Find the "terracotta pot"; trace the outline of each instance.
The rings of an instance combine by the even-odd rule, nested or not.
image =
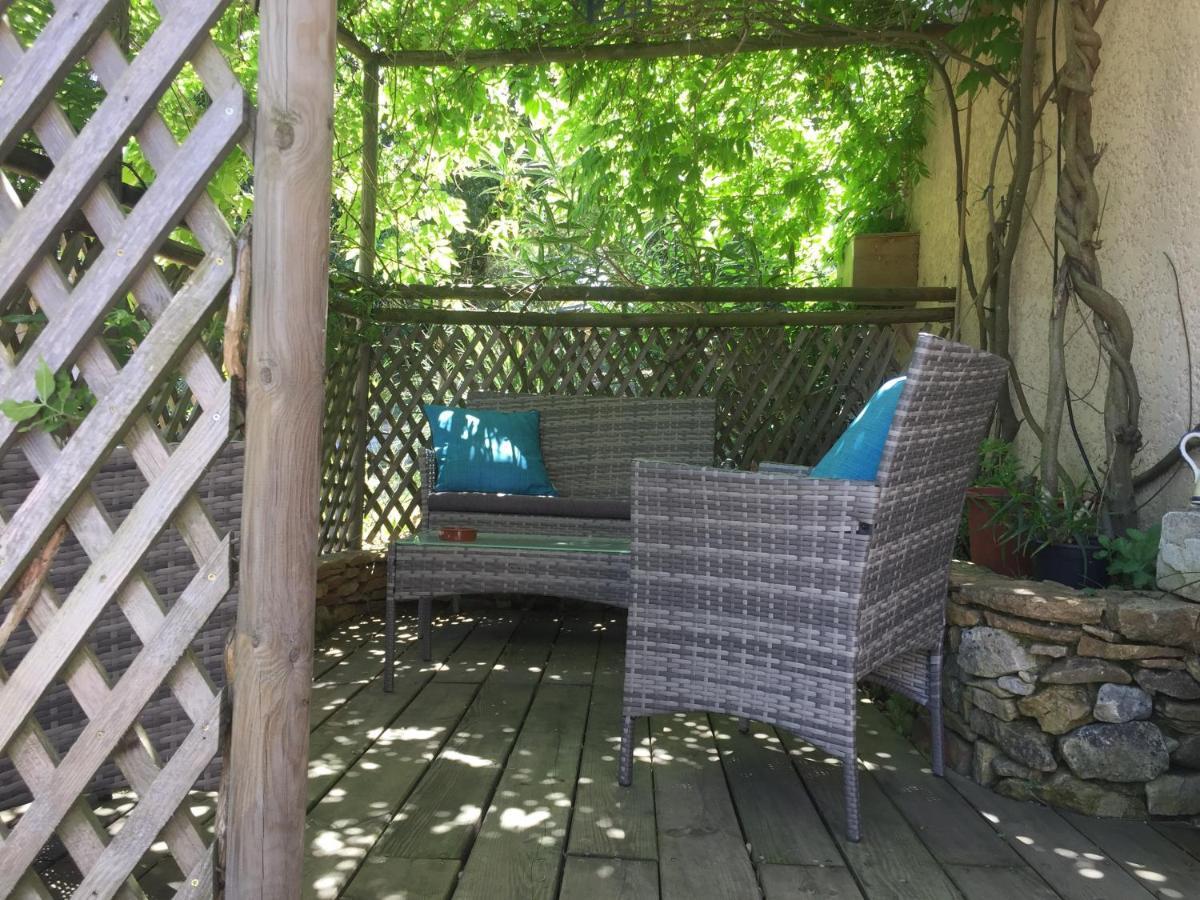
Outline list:
[[[991,522],[997,505],[1006,495],[1005,489],[997,487],[972,487],[967,490],[966,504],[969,544],[971,561],[1005,576],[1027,578],[1033,575],[1033,564],[1029,555],[1017,549],[1013,542],[1004,540],[1002,524]]]

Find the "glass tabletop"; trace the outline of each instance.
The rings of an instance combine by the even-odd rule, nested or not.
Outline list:
[[[420,533],[407,537],[395,539],[399,546],[417,546],[429,548],[464,549],[510,549],[514,550],[625,554],[630,553],[630,540],[621,538],[515,534],[480,532],[474,541],[444,541],[435,533]]]

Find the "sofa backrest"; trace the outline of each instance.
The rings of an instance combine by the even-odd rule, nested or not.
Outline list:
[[[716,439],[715,401],[711,398],[640,398],[471,392],[468,406],[509,411],[536,410],[541,413],[542,454],[553,484],[561,495],[629,500],[631,486],[631,463],[635,457],[688,464],[713,465]]]

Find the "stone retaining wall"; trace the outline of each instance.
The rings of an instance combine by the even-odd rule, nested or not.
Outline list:
[[[316,634],[318,638],[325,636],[341,624],[371,611],[373,606],[378,608],[385,598],[386,582],[386,567],[382,551],[365,550],[340,552],[321,557],[318,564],[317,589]]]
[[[1160,592],[1074,591],[1055,584],[1013,580],[969,564],[954,564],[947,613],[947,652],[943,687],[948,761],[955,769],[1007,796],[1033,799],[1099,816],[1200,816],[1200,606]]]

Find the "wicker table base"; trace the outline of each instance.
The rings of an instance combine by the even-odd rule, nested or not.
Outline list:
[[[388,578],[386,600],[386,635],[384,691],[393,690],[396,625],[395,605],[398,600],[418,599],[418,631],[423,659],[431,658],[432,598],[445,595],[521,593],[586,600],[625,608],[629,607],[630,577],[629,540],[613,538],[482,533],[471,543],[441,541],[436,535],[422,534],[392,541],[388,551]]]

